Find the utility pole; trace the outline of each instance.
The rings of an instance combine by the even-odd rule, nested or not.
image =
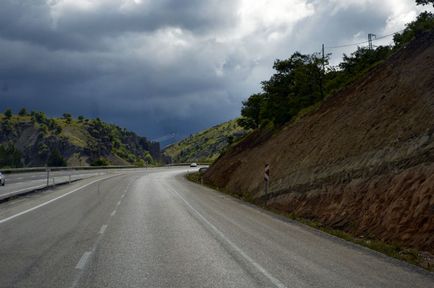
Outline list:
[[[323,79],[325,74],[325,46],[326,45],[322,44],[322,64],[322,69],[319,81],[320,81],[319,86],[320,84],[320,89],[321,99],[324,99]]]
[[[369,50],[373,50],[373,43],[372,43],[373,41],[376,37],[376,35],[371,33],[368,34]]]
[[[325,46],[326,45],[322,44],[322,62],[323,74],[325,70]]]

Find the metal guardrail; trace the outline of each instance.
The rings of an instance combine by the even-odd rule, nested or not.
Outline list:
[[[0,171],[4,174],[22,173],[29,172],[44,172],[48,170],[53,171],[58,171],[79,170],[93,170],[114,169],[115,169],[137,168],[136,166],[132,165],[125,165],[121,166],[80,166],[58,167],[40,167],[18,168],[9,168],[1,169],[0,167]]]
[[[80,180],[106,174],[107,173],[102,171],[98,172],[83,174],[56,175],[50,174],[50,171],[47,171],[47,177],[48,178],[44,179],[33,180],[29,182],[37,182],[30,186],[21,188],[17,190],[11,191],[4,193],[0,193],[0,201],[4,201],[11,198],[24,195],[48,188],[71,183]]]

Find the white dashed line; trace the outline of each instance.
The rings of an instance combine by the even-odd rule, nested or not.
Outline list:
[[[119,206],[121,204],[121,200],[117,202],[117,206]]]
[[[111,217],[112,217],[116,214],[116,210],[115,210],[111,213]]]
[[[77,264],[75,268],[78,269],[82,270],[85,266],[88,259],[92,252],[90,251],[88,251],[84,253],[81,258]]]
[[[103,225],[100,229],[99,234],[103,234],[108,226],[109,225]]]

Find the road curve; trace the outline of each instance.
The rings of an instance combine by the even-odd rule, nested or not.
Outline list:
[[[433,274],[335,238],[296,223],[279,219],[261,210],[214,191],[186,181],[182,176],[188,168],[160,168],[94,177],[66,186],[0,204],[0,287],[281,287],[434,287],[434,278]]]

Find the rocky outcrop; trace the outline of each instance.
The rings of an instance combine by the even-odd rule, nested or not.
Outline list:
[[[159,161],[160,157],[160,150],[159,143],[148,141],[145,137],[141,137],[132,132],[120,128],[114,125],[104,123],[99,120],[90,120],[82,121],[70,120],[70,122],[63,119],[46,119],[41,123],[29,116],[13,116],[10,120],[0,115],[0,144],[13,145],[21,152],[23,165],[28,167],[35,166],[45,166],[52,151],[58,151],[63,158],[71,165],[89,165],[100,158],[104,158],[108,160],[110,164],[117,165],[122,165],[135,164],[138,160],[149,161],[148,153],[154,161]],[[47,123],[51,123],[55,127],[64,127],[57,131],[48,127]]]

